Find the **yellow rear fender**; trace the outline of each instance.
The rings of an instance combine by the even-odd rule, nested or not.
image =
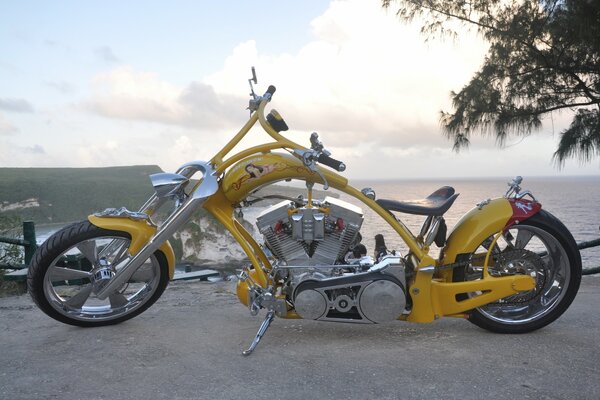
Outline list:
[[[461,218],[448,238],[447,243],[443,251],[442,264],[449,264],[455,262],[458,255],[465,253],[469,254],[475,251],[480,244],[487,238],[505,229],[509,223],[513,215],[513,208],[508,200],[504,198],[498,198],[477,206],[471,210]]]
[[[92,224],[103,229],[127,232],[131,238],[131,242],[129,251],[132,256],[138,253],[141,249],[156,232],[156,227],[149,225],[146,221],[140,220],[135,220],[125,217],[99,217],[91,214],[88,219]],[[169,278],[172,280],[175,268],[175,255],[169,241],[165,241],[159,248],[165,256],[168,264],[169,272]]]

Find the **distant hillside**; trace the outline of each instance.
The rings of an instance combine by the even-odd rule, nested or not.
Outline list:
[[[157,166],[126,166],[122,167],[92,168],[0,168],[0,215],[18,215],[23,220],[33,220],[36,224],[63,223],[84,219],[91,213],[110,207],[124,207],[136,211],[154,191],[147,175],[163,171]],[[295,197],[306,192],[305,187],[292,187],[276,185],[260,191],[259,195],[277,194]],[[315,190],[314,195],[317,199],[329,195],[338,196],[334,193]],[[281,199],[270,199],[256,205],[263,206],[281,201]]]
[[[131,210],[137,210],[153,191],[148,175],[162,171],[158,166],[133,166],[127,167],[93,168],[0,168],[0,215],[17,215],[23,220],[33,220],[36,224],[65,223],[85,219],[89,214],[110,207],[119,207],[124,206]],[[225,228],[203,210],[199,210],[194,216],[171,240],[177,259],[186,262],[216,264],[245,258],[243,251],[230,234],[226,233]],[[293,198],[306,193],[306,188],[275,185],[260,191],[257,196],[277,194]],[[256,235],[253,225],[257,213],[266,206],[282,201],[280,198],[272,198],[257,203],[258,208],[245,209],[247,220],[241,221],[247,230]],[[336,193],[314,190],[314,197],[321,200],[327,195],[338,197]]]
[[[89,168],[0,168],[0,214],[18,215],[24,220],[30,219],[39,224],[54,222],[69,222],[83,219],[92,212],[99,211],[109,207],[119,207],[124,206],[135,211],[154,191],[147,176],[162,171],[158,166],[129,166],[125,167]]]

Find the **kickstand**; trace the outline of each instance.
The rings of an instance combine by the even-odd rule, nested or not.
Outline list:
[[[246,356],[250,355],[256,347],[270,325],[274,318],[275,314],[273,310],[267,312],[266,316],[261,325],[253,341],[248,349],[242,352],[243,355]]]

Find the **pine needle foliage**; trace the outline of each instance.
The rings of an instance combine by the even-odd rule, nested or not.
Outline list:
[[[384,8],[393,8],[402,22],[421,21],[421,31],[428,38],[439,36],[455,36],[457,23],[475,29],[490,45],[481,67],[460,91],[451,93],[453,110],[441,112],[441,120],[446,136],[454,142],[453,148],[457,151],[469,146],[471,135],[492,135],[501,147],[510,136],[526,136],[541,127],[543,116],[559,110],[571,110],[574,116],[570,127],[561,132],[558,147],[554,154],[554,161],[560,166],[569,158],[578,158],[583,162],[589,162],[600,155],[600,0],[473,0],[469,1],[423,0],[382,0]]]

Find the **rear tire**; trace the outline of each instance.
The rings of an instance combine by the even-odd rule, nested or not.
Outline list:
[[[517,294],[473,310],[469,311],[469,321],[482,328],[496,333],[525,333],[539,329],[551,323],[563,314],[574,300],[580,284],[582,268],[580,254],[575,241],[566,227],[555,216],[541,209],[537,214],[507,230],[498,241],[491,254],[495,261],[489,268],[490,275],[503,276],[513,274],[529,274],[536,279],[536,288],[531,291]],[[454,269],[453,282],[482,279],[482,254],[486,253],[492,240],[488,237],[473,254],[464,255],[456,261],[471,261],[468,267]],[[463,299],[477,295],[477,292],[461,295]]]
[[[102,326],[116,324],[137,316],[151,306],[163,293],[169,282],[168,264],[165,255],[160,251],[156,251],[134,274],[128,282],[103,301],[94,296],[100,282],[96,277],[99,273],[114,274],[114,265],[127,256],[130,237],[127,232],[106,230],[95,226],[86,220],[65,227],[48,238],[36,252],[28,271],[28,289],[33,300],[44,313],[61,322],[72,325],[86,327]]]

